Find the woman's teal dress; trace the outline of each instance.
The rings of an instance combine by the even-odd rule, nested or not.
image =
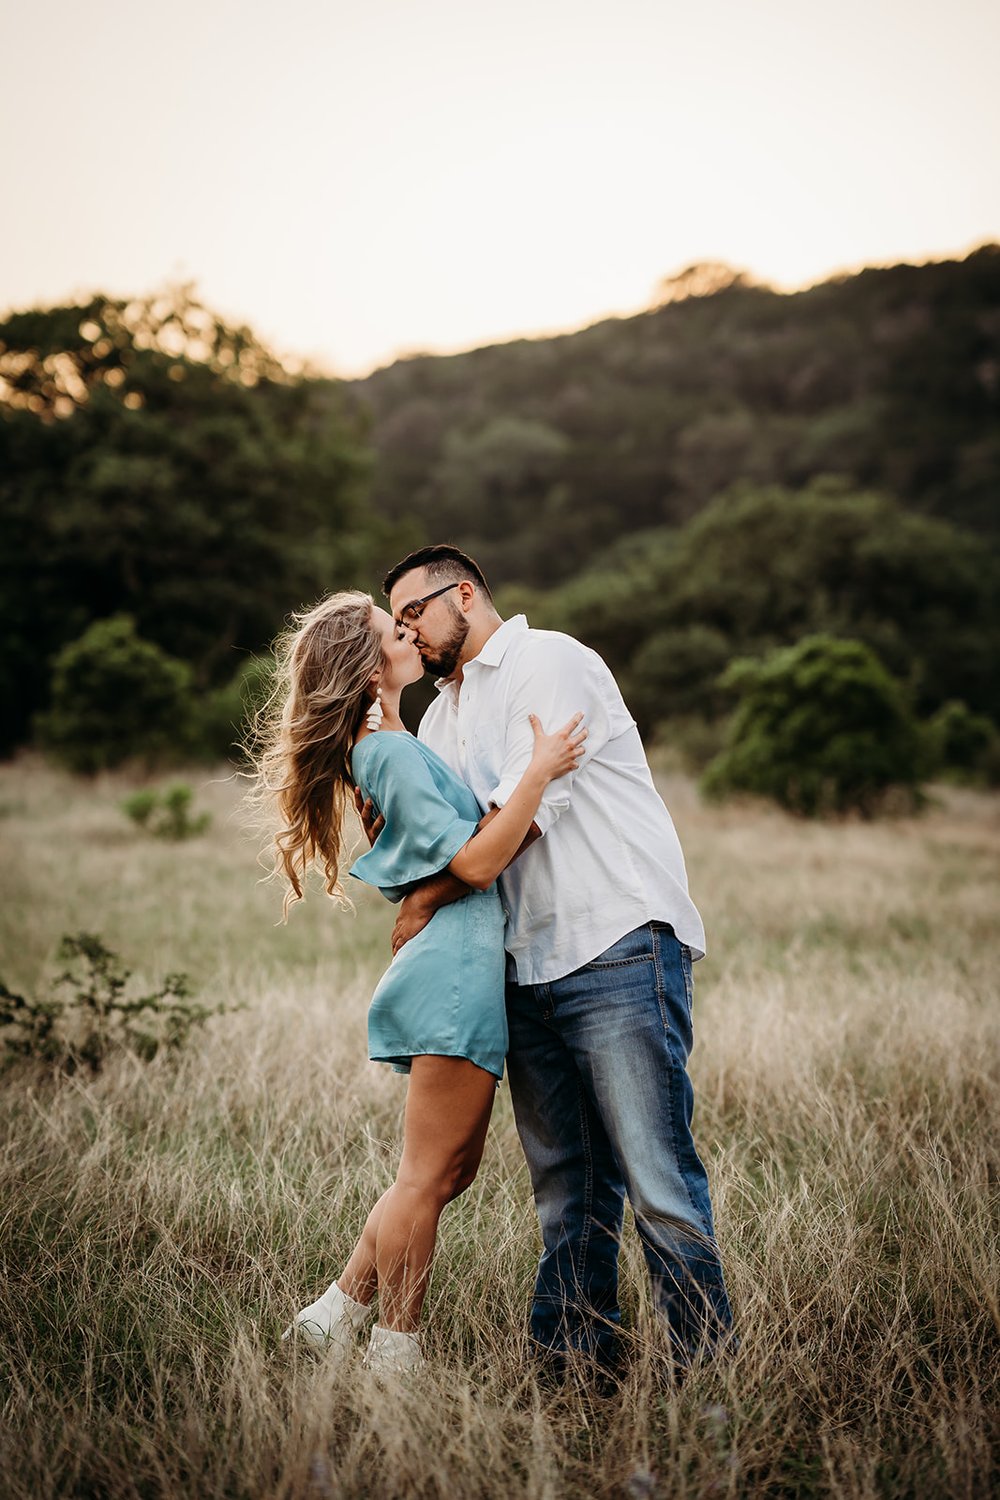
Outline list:
[[[506,1050],[504,916],[495,883],[437,911],[425,928],[400,949],[375,990],[368,1016],[369,1054],[372,1060],[390,1063],[399,1071],[409,1072],[412,1057],[427,1054],[463,1057],[501,1078]],[[475,834],[481,814],[474,795],[434,752],[408,733],[385,731],[368,735],[354,747],[351,766],[356,785],[386,819],[372,849],[353,862],[350,875],[378,888],[389,900],[399,901],[421,881],[444,870],[458,851]]]

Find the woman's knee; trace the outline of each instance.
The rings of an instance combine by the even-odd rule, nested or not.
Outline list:
[[[442,1205],[452,1201],[468,1189],[474,1181],[478,1171],[479,1159],[472,1160],[464,1156],[436,1162],[402,1162],[396,1182],[401,1186],[418,1193],[424,1197],[434,1199]]]
[[[473,1163],[466,1163],[456,1175],[450,1201],[460,1196],[471,1187],[477,1176],[479,1163],[478,1159]]]

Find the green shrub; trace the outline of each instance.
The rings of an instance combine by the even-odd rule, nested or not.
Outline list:
[[[648,741],[651,752],[655,755],[658,768],[662,771],[678,770],[691,775],[700,775],[723,748],[726,732],[725,718],[707,719],[697,714],[685,714],[658,721]]]
[[[995,725],[986,716],[974,713],[964,702],[953,700],[943,705],[925,727],[925,740],[929,762],[935,773],[957,780],[995,782],[1000,761],[1000,736]]]
[[[150,822],[151,816],[159,801],[159,796],[154,790],[139,790],[123,800],[121,804],[122,811],[140,827],[146,827]]]
[[[726,746],[707,769],[701,783],[707,795],[719,797],[736,790],[768,796],[790,810],[808,816],[856,811],[868,816],[876,811],[890,788],[903,788],[908,805],[914,805],[923,764],[920,735],[903,689],[868,648],[859,643],[816,634],[758,660],[735,661],[721,679],[722,688],[740,693],[739,702],[728,729]]]
[[[199,757],[215,760],[222,758],[238,759],[254,714],[266,701],[273,683],[274,661],[268,656],[251,656],[229,682],[199,699],[194,708],[190,745],[192,753]]]
[[[718,712],[722,705],[711,689],[733,654],[731,642],[719,631],[698,623],[682,628],[661,630],[648,637],[633,657],[626,679],[626,700],[642,727],[679,717],[697,716],[704,719],[713,711]]]
[[[169,973],[157,989],[146,995],[129,995],[130,972],[97,935],[84,933],[63,937],[57,956],[70,965],[56,980],[49,998],[31,1000],[12,992],[0,980],[0,1039],[9,1058],[31,1059],[71,1073],[84,1065],[96,1074],[114,1052],[126,1050],[147,1061],[163,1048],[178,1049],[186,1043],[193,1028],[228,1008],[222,1005],[212,1008],[191,1002],[187,976]]]
[[[157,837],[178,841],[204,833],[212,819],[206,812],[191,818],[189,810],[193,795],[190,786],[178,782],[161,794],[147,789],[133,793],[121,803],[122,811],[138,825]]]
[[[94,623],[80,638],[63,648],[54,660],[49,710],[36,721],[40,739],[48,751],[74,771],[91,774],[139,755],[151,761],[183,747],[192,708],[190,668],[137,636],[132,618],[123,614]]]

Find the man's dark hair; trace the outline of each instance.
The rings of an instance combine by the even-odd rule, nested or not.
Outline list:
[[[476,583],[488,602],[492,604],[492,595],[484,573],[477,563],[467,554],[457,547],[450,544],[434,544],[416,550],[390,569],[381,583],[383,592],[387,598],[397,581],[408,572],[415,569],[424,569],[430,579],[437,583],[470,579]]]

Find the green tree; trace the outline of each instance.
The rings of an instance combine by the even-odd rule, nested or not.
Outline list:
[[[629,539],[610,552],[602,566],[548,594],[542,623],[574,633],[599,650],[634,688],[637,711],[645,729],[676,712],[716,713],[720,703],[711,658],[761,654],[809,634],[824,633],[865,642],[912,691],[919,711],[926,715],[957,694],[976,711],[1000,719],[1000,683],[994,665],[1000,650],[1000,565],[979,540],[943,521],[916,515],[878,494],[853,492],[844,482],[827,479],[796,492],[777,486],[738,486],[717,499],[680,530],[650,532]],[[693,658],[700,640],[705,669],[700,678]],[[672,666],[666,658],[671,650],[689,658]]]
[[[37,666],[96,620],[123,611],[133,616],[142,637],[190,664],[199,688],[222,683],[232,675],[234,652],[259,649],[273,635],[287,611],[326,589],[373,577],[373,555],[385,530],[360,507],[367,470],[365,421],[341,385],[288,372],[246,329],[230,327],[183,290],[128,304],[99,296],[86,305],[14,315],[0,326],[0,521],[6,538],[0,563],[1,688],[16,711],[7,719],[10,744],[23,738],[32,713],[42,705],[46,679]]]
[[[274,658],[267,656],[256,656],[249,658],[229,682],[201,697],[196,706],[191,745],[194,754],[212,759],[241,758],[242,748],[252,736],[255,715],[266,701],[274,685]]]
[[[712,689],[732,655],[732,641],[716,629],[695,622],[685,628],[662,630],[648,637],[631,660],[625,687],[626,697],[634,714],[644,723],[653,724],[675,717],[723,709],[720,693],[713,702]]]
[[[59,651],[54,666],[50,708],[38,720],[40,739],[53,755],[76,772],[93,773],[135,756],[156,757],[186,737],[192,709],[190,668],[137,636],[132,618],[121,615],[92,624],[82,636]]]
[[[562,511],[567,489],[555,480],[569,444],[563,435],[546,425],[520,416],[501,415],[472,431],[452,431],[445,439],[441,459],[430,477],[429,490],[436,523],[447,536],[476,524],[478,534],[471,539],[470,548],[488,571],[509,576],[513,571],[526,582],[538,581],[541,554],[549,550],[552,526],[564,534],[566,545],[575,545],[579,539],[568,535]],[[524,524],[529,516],[533,522],[529,532]]]
[[[814,635],[757,661],[744,659],[730,664],[727,686],[739,693],[739,704],[729,726],[725,748],[711,763],[701,783],[710,797],[743,791],[770,797],[789,810],[808,816],[855,811],[871,816],[888,787],[903,787],[913,796],[922,770],[920,734],[902,686],[892,678],[872,652],[860,643]]]
[[[995,725],[985,716],[972,713],[964,702],[953,700],[943,705],[925,727],[926,743],[930,762],[934,770],[958,780],[979,781],[995,781],[1000,767],[1000,736]]]

